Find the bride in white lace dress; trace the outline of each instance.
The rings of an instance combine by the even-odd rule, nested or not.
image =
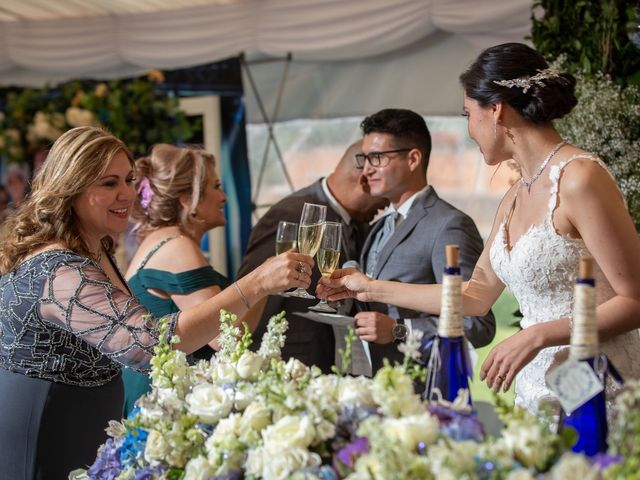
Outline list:
[[[491,234],[470,280],[464,286],[463,309],[465,315],[482,315],[490,308],[506,286],[514,293],[523,314],[522,330],[497,345],[490,353],[481,368],[480,375],[494,390],[507,390],[515,379],[516,403],[535,412],[540,400],[553,396],[545,384],[545,374],[553,364],[565,357],[570,331],[574,285],[580,256],[592,256],[597,264],[598,307],[597,314],[601,347],[625,379],[640,377],[640,240],[615,182],[602,162],[595,156],[563,141],[550,122],[567,114],[577,102],[574,93],[575,79],[570,75],[550,69],[542,56],[525,44],[509,43],[486,49],[460,78],[464,89],[464,111],[468,119],[469,133],[481,149],[487,164],[495,165],[512,158],[519,165],[522,177],[506,194],[499,207]],[[415,285],[376,281],[351,270],[336,271],[333,280],[322,285],[333,300],[352,295],[363,301],[380,301],[438,314],[440,310],[440,287],[436,285]]]

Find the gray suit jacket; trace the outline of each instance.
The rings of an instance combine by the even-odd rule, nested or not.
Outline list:
[[[292,312],[306,312],[309,306],[315,304],[318,300],[269,296],[261,320],[253,334],[254,342],[251,348],[257,348],[265,332],[268,320],[285,309],[289,327],[286,336],[286,341],[282,353],[285,360],[291,357],[295,357],[307,365],[315,365],[328,374],[335,360],[335,340],[332,326],[315,322],[292,314]],[[282,220],[299,223],[304,202],[327,205],[327,221],[342,221],[340,214],[332,209],[319,181],[289,195],[270,208],[252,229],[246,253],[238,273],[238,279],[256,268],[269,257],[275,255],[275,240],[278,222]],[[358,224],[356,230],[355,239],[351,248],[347,248],[347,237],[343,243],[343,247],[341,251],[340,264],[348,260],[358,260],[349,255],[349,250],[359,253],[369,228],[368,224]],[[310,290],[312,294],[320,277],[318,269],[314,266]]]
[[[483,242],[473,221],[470,217],[438,197],[434,189],[430,187],[416,198],[406,218],[398,226],[380,252],[378,260],[373,276],[378,279],[423,284],[441,283],[445,266],[445,245],[456,244],[460,246],[460,265],[463,278],[468,280],[483,249]],[[437,333],[437,316],[427,314],[386,304],[371,303],[360,308],[365,310],[382,312],[396,319],[411,319],[412,326],[425,332],[424,339],[432,338]],[[483,317],[464,317],[465,335],[475,347],[481,347],[491,342],[495,333],[495,318],[491,312]],[[374,374],[383,364],[383,358],[387,357],[390,361],[399,360],[403,357],[394,343],[380,345],[371,343],[370,347]],[[367,271],[366,259],[372,242],[383,223],[383,218],[373,225],[362,251],[361,263],[363,271]]]

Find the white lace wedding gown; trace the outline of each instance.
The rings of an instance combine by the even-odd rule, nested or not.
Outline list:
[[[606,170],[604,164],[594,156],[581,154],[573,156],[560,164],[550,168],[549,175],[552,184],[547,214],[544,223],[532,226],[509,251],[505,239],[505,217],[490,248],[490,260],[495,273],[516,297],[523,315],[520,327],[527,328],[535,324],[572,315],[573,291],[581,255],[590,255],[582,239],[572,239],[557,233],[552,222],[552,214],[557,204],[559,179],[563,168],[577,158],[588,158],[599,163]],[[517,374],[515,384],[516,404],[535,412],[541,399],[552,400],[553,396],[545,383],[545,375],[548,370],[565,359],[568,353],[568,346],[544,348],[536,357]],[[600,347],[620,373],[624,379],[640,378],[640,337],[638,329],[600,343]],[[615,295],[610,285],[597,267],[595,277],[599,305]],[[608,403],[613,399],[612,390],[616,388],[610,380],[607,385]]]

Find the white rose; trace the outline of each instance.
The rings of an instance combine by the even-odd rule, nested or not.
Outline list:
[[[311,420],[308,416],[295,416],[289,415],[280,419],[277,423],[266,428],[262,431],[262,436],[266,446],[274,450],[296,447],[307,448],[315,437],[315,430]]]
[[[363,376],[357,377],[351,377],[347,376],[340,379],[338,390],[338,400],[340,404],[351,404],[365,407],[374,405],[374,403],[371,391],[371,380]]]
[[[339,378],[335,375],[323,375],[312,379],[307,389],[308,395],[319,398],[321,397],[328,402],[336,402],[338,397],[338,392]]]
[[[320,442],[335,437],[335,425],[329,421],[324,419],[316,424],[316,436],[315,441]]]
[[[295,380],[299,379],[305,375],[309,372],[309,368],[303,363],[297,359],[290,357],[285,366],[285,373],[290,379]]]
[[[182,406],[183,402],[178,396],[176,391],[171,388],[159,388],[156,390],[157,394],[158,404],[169,410],[179,410]]]
[[[208,480],[216,474],[215,470],[210,464],[206,458],[202,457],[197,457],[191,459],[186,465],[183,480]]]
[[[236,374],[236,370],[233,365],[225,362],[220,362],[216,364],[216,378],[223,382],[233,382],[237,380]]]
[[[535,480],[535,478],[529,470],[522,469],[512,470],[514,471],[509,472],[505,480]],[[563,477],[563,479],[572,478],[571,476],[567,477]]]
[[[388,418],[383,421],[382,427],[386,435],[402,443],[404,447],[411,451],[415,450],[421,441],[425,445],[431,445],[436,441],[439,431],[439,421],[429,413],[420,414],[396,419]]]
[[[599,469],[591,466],[591,465],[585,456],[572,453],[565,453],[551,470],[551,480],[563,480],[569,478],[574,478],[584,480],[595,480],[599,478]]]
[[[260,431],[266,427],[271,423],[271,411],[261,403],[257,402],[252,402],[245,410],[242,416],[241,423],[243,429],[252,429],[258,431]]]
[[[255,398],[255,394],[253,390],[250,385],[245,384],[240,388],[236,389],[234,395],[234,405],[235,409],[239,411],[243,411]]]
[[[276,451],[263,447],[250,450],[245,466],[247,473],[253,476],[271,480],[284,480],[290,477],[293,472],[308,467],[315,467],[321,465],[321,460],[318,454],[310,452],[304,448],[298,447],[280,451]]]
[[[537,425],[529,425],[522,422],[512,424],[502,432],[502,438],[513,453],[514,457],[522,463],[526,467],[530,467],[542,463],[548,452],[542,437],[541,427]]]
[[[371,454],[365,454],[356,459],[355,470],[353,477],[359,479],[387,480],[385,473],[385,470],[378,457]]]
[[[245,351],[237,362],[236,369],[238,374],[242,379],[251,380],[257,378],[262,366],[262,358],[253,351]]]
[[[158,461],[164,459],[167,453],[168,445],[164,438],[163,434],[155,430],[149,430],[144,452],[144,457],[149,463],[154,464]]]
[[[236,437],[241,433],[241,414],[232,414],[227,417],[220,420],[218,424],[217,424],[213,433],[209,439],[213,443],[220,444],[231,438]]]
[[[227,395],[225,391],[211,384],[203,383],[196,386],[191,393],[186,396],[187,408],[189,412],[199,417],[203,422],[211,424],[226,416],[230,411],[233,405],[232,399]]]

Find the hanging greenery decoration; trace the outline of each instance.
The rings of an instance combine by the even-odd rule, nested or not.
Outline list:
[[[533,7],[531,39],[537,49],[552,63],[575,74],[579,80],[576,92],[579,102],[572,113],[557,123],[558,131],[572,143],[599,155],[612,172],[626,197],[630,213],[638,229],[640,229],[640,44],[636,46],[640,24],[640,7],[625,0],[578,1],[564,0],[544,0],[535,2]]]
[[[74,81],[53,88],[47,87],[39,89],[27,88],[10,91],[6,95],[4,113],[0,113],[0,153],[8,162],[24,162],[40,150],[48,148],[63,132],[73,127],[90,125],[103,126],[125,142],[135,156],[145,155],[154,143],[173,143],[189,140],[193,134],[192,128],[185,114],[178,107],[178,99],[169,91],[156,87],[165,80],[160,70],[152,70],[144,77],[106,82]]]

